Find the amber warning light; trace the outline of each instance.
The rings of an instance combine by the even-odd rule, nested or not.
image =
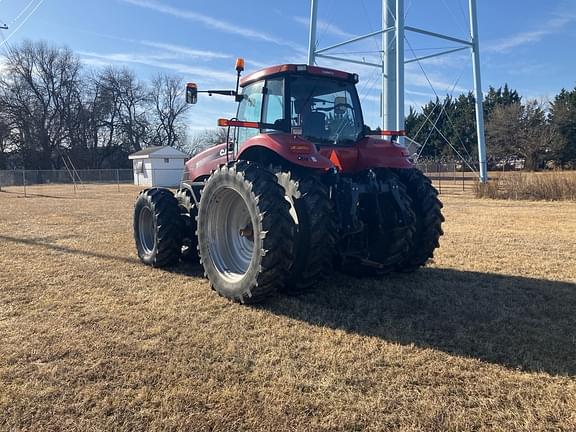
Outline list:
[[[237,58],[235,67],[237,72],[241,72],[244,71],[245,67],[245,62],[243,58]]]

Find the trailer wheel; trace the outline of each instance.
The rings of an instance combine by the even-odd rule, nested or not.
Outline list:
[[[335,216],[328,189],[317,177],[309,175],[299,176],[293,178],[290,172],[283,172],[278,170],[276,171],[280,184],[285,188],[286,198],[290,203],[292,216],[296,225],[294,248],[294,260],[290,270],[290,275],[283,292],[294,294],[307,290],[331,273],[335,254],[336,237]]]
[[[197,216],[197,209],[192,196],[192,192],[186,188],[182,188],[177,191],[175,195],[178,202],[183,232],[181,258],[184,261],[192,263],[198,263],[199,259],[197,246],[198,246],[196,230],[197,232],[197,224],[196,220]]]
[[[288,278],[293,254],[294,224],[289,212],[290,206],[284,198],[284,190],[278,183],[274,174],[252,162],[240,161],[230,166],[224,166],[216,170],[207,181],[201,195],[198,217],[198,234],[199,252],[204,269],[212,287],[221,295],[227,298],[244,303],[254,303],[264,299],[283,287]]]
[[[167,267],[175,265],[179,262],[182,240],[182,225],[178,203],[171,191],[166,189],[152,188],[141,192],[135,204],[133,228],[135,241],[139,258],[143,263],[155,267]]]
[[[398,174],[407,188],[412,200],[413,209],[416,216],[416,227],[415,240],[406,258],[398,267],[399,271],[409,272],[413,271],[427,263],[429,259],[433,258],[434,250],[439,247],[439,238],[443,235],[442,224],[445,219],[441,211],[443,206],[441,202],[438,198],[438,193],[432,184],[431,180],[418,169],[410,169],[408,170],[398,170]]]

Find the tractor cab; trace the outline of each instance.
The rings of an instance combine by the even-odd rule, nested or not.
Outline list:
[[[262,131],[286,133],[299,136],[317,145],[341,146],[354,144],[362,137],[364,129],[361,107],[355,85],[358,81],[358,75],[328,69],[303,65],[283,65],[266,69],[247,76],[240,81],[242,91],[237,114],[237,119],[242,122],[256,122],[266,126]],[[240,145],[247,139],[258,134],[259,130],[248,130],[244,128],[238,132],[238,141]]]
[[[226,143],[206,150],[193,158],[187,164],[186,178],[192,180],[208,176],[214,167],[240,159],[257,161],[264,164],[299,166],[305,168],[324,170],[335,169],[343,173],[354,173],[370,168],[412,168],[407,149],[396,142],[372,136],[369,128],[364,125],[362,110],[356,87],[359,80],[359,75],[336,70],[314,66],[291,64],[273,66],[241,77],[244,67],[243,59],[239,59],[236,64],[237,78],[235,90],[199,90],[195,84],[187,84],[187,102],[195,104],[199,93],[233,96],[238,104],[236,115],[233,119],[220,119],[217,125],[228,128]]]

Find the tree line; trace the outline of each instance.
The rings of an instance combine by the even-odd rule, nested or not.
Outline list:
[[[513,159],[523,159],[526,168],[531,170],[547,168],[576,168],[576,89],[569,91],[564,89],[551,101],[546,103],[533,100],[524,100],[518,92],[506,86],[497,89],[491,86],[484,97],[484,112],[487,150],[489,157],[489,164],[501,163]],[[454,97],[446,96],[443,100],[437,98],[427,104],[419,111],[411,109],[406,119],[407,135],[425,146],[420,149],[421,157],[436,158],[456,158],[460,156],[473,161],[477,160],[477,142],[475,104],[475,96],[470,92]]]
[[[222,130],[208,131],[192,136],[187,135],[186,118],[185,87],[181,77],[159,74],[151,80],[140,80],[132,70],[110,66],[96,71],[87,70],[77,56],[68,48],[54,47],[42,42],[27,41],[8,50],[0,70],[0,169],[58,169],[63,167],[66,159],[72,161],[76,168],[129,168],[128,155],[150,145],[169,145],[192,153],[222,141],[225,135]],[[483,99],[488,153],[492,163],[515,157],[524,159],[527,169],[539,169],[549,167],[576,167],[576,90],[563,90],[550,102],[545,104],[532,100],[524,100],[518,92],[506,86],[497,89],[491,87]],[[418,110],[411,109],[406,119],[407,135],[425,146],[420,149],[421,157],[477,160],[474,94],[468,93],[454,97],[436,98]]]
[[[109,67],[96,71],[86,71],[78,57],[69,49],[50,46],[43,42],[26,42],[8,49],[0,76],[0,169],[20,168],[31,169],[58,169],[64,166],[64,160],[71,160],[76,168],[116,168],[129,167],[128,155],[150,145],[164,145],[182,147],[186,141],[184,86],[181,78],[162,74],[155,77],[149,82],[138,79],[133,71],[125,68]]]

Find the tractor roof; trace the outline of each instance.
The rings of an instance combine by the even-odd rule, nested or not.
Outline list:
[[[310,66],[299,64],[285,64],[266,68],[250,74],[242,78],[240,82],[241,87],[244,87],[254,82],[262,80],[276,75],[287,74],[301,74],[326,77],[345,80],[355,83],[358,83],[358,75],[332,69],[315,66]]]

